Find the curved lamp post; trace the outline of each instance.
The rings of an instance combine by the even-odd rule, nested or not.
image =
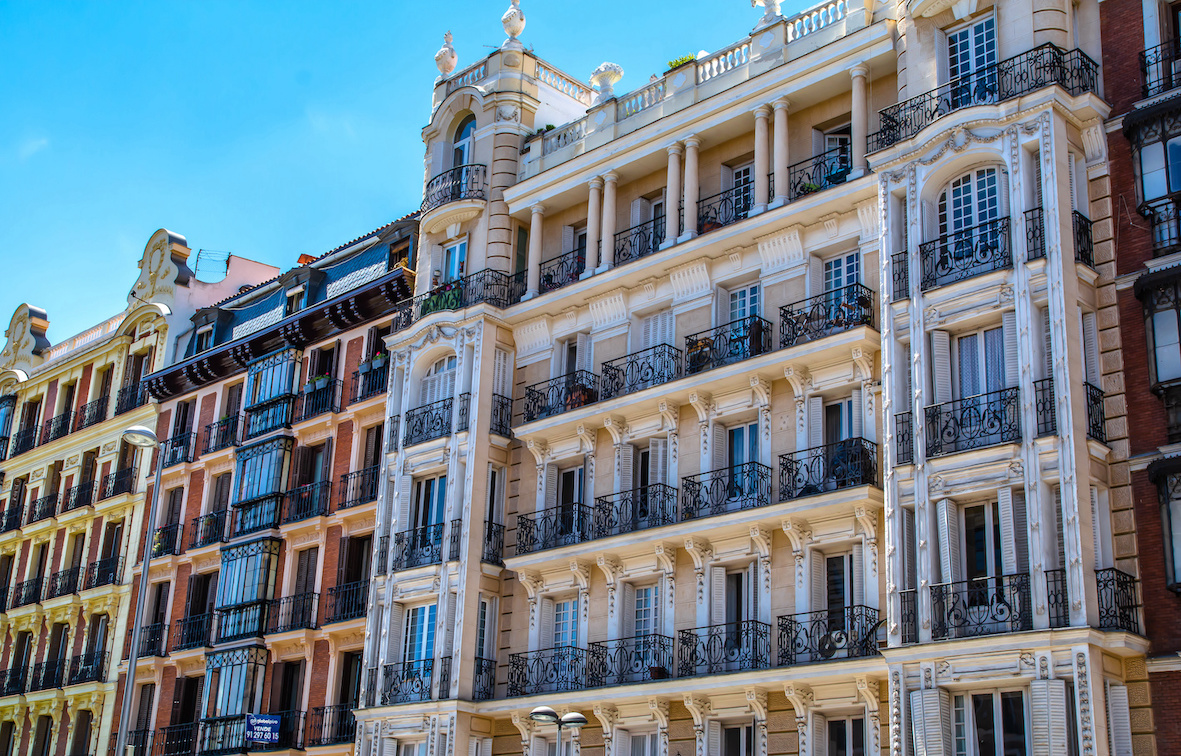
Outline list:
[[[557,754],[562,756],[562,729],[579,730],[589,722],[580,712],[570,712],[560,717],[553,708],[546,706],[540,706],[533,709],[529,715],[530,719],[540,724],[556,724],[558,729]],[[571,743],[573,743],[574,737],[572,732]]]

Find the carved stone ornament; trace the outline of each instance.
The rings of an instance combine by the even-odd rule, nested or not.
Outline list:
[[[497,108],[496,119],[499,122],[517,122],[519,119],[519,109],[513,105],[502,105]]]
[[[751,0],[752,7],[757,7],[762,6],[764,9],[764,14],[754,29],[756,31],[770,25],[775,23],[781,19],[780,10],[780,0]]]
[[[458,57],[455,49],[452,45],[453,38],[451,32],[447,31],[444,36],[444,44],[435,55],[434,58],[437,67],[442,77],[448,77],[454,70],[458,62]]]
[[[597,105],[614,98],[614,85],[625,75],[622,67],[614,63],[604,62],[597,67],[592,73],[590,79],[592,86],[597,86],[599,94],[593,103]]]
[[[44,310],[23,303],[15,310],[5,335],[8,341],[0,355],[0,368],[29,371],[34,365],[34,358],[39,358],[50,345],[45,335],[49,323],[47,314]]]
[[[511,0],[511,5],[501,18],[503,29],[508,36],[501,49],[522,50],[524,45],[517,39],[526,27],[526,16],[520,8],[520,0]]]

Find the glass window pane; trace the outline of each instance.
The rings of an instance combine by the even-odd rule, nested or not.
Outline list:
[[[1004,740],[1004,756],[1026,756],[1025,715],[1024,717],[1023,693],[1019,691],[1001,693],[1001,723]],[[1056,748],[1062,744],[1054,744]]]
[[[994,702],[993,693],[972,695],[973,717],[976,731],[977,753],[981,756],[993,756],[997,755],[994,710]]]
[[[1140,151],[1140,174],[1143,197],[1145,201],[1165,196],[1169,192],[1165,168],[1165,148],[1163,143],[1155,142],[1144,146]]]
[[[1168,179],[1169,187],[1171,192],[1181,191],[1181,137],[1175,137],[1169,140],[1166,146],[1166,153],[1168,161]]]
[[[1179,336],[1177,310],[1165,310],[1153,314],[1152,324],[1156,365],[1157,381],[1163,381],[1175,379],[1181,377],[1181,340]]]

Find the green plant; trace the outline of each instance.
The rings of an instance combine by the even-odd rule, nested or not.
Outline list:
[[[668,61],[668,69],[670,71],[693,62],[696,60],[696,56],[691,54],[678,57]]]
[[[552,130],[556,127],[552,124],[546,124],[545,129],[547,132]]]

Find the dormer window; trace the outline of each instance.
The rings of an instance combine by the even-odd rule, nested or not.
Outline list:
[[[199,328],[194,338],[194,354],[208,350],[213,344],[213,326],[210,325]]]
[[[303,309],[306,305],[306,287],[302,284],[286,291],[285,316],[290,316]]]

